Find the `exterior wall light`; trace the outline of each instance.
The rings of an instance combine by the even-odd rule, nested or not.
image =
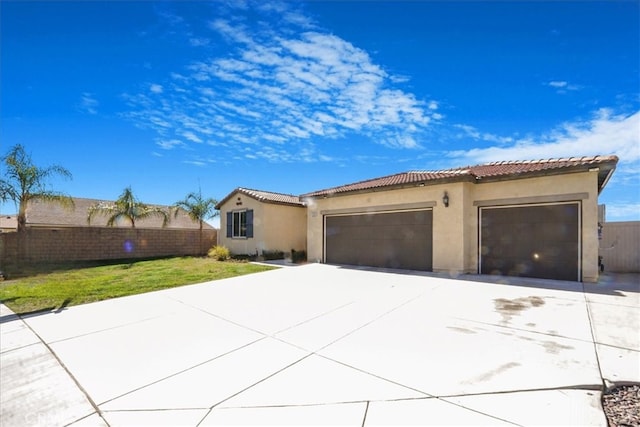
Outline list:
[[[443,201],[444,206],[447,207],[449,206],[449,197],[447,192],[445,190],[443,197],[442,201]]]
[[[238,196],[236,204],[237,206],[241,206],[242,204],[241,198],[239,197]]]

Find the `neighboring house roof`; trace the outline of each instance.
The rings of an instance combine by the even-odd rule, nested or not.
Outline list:
[[[286,205],[303,207],[304,205],[299,196],[258,190],[249,189],[238,187],[230,193],[216,205],[216,209],[220,209],[220,207],[228,201],[237,193],[245,195],[261,202]]]
[[[59,204],[53,203],[47,203],[39,201],[33,201],[28,204],[26,212],[27,222],[27,226],[34,227],[84,227],[89,226],[102,227],[106,227],[108,217],[103,215],[95,215],[92,219],[89,225],[87,221],[88,211],[89,207],[97,203],[114,203],[110,201],[82,198],[73,198],[74,204],[74,208],[70,210],[65,208]],[[170,229],[198,229],[200,224],[190,219],[185,210],[180,210],[176,218],[171,211],[170,220],[166,227]],[[153,217],[136,221],[136,228],[162,228],[162,219],[157,217]],[[122,221],[115,224],[116,227],[132,227],[128,221]],[[203,225],[203,229],[214,229],[206,221]],[[163,206],[153,205],[155,206],[169,210],[169,206]]]
[[[0,218],[0,231],[13,231],[17,230],[17,215],[1,215]]]
[[[410,171],[321,190],[301,195],[300,198],[323,197],[345,193],[364,191],[374,191],[378,189],[393,187],[413,186],[423,184],[434,184],[444,182],[460,181],[479,182],[507,180],[529,177],[587,171],[593,168],[598,168],[598,190],[602,191],[618,162],[618,156],[608,155],[610,156],[598,156],[522,161],[502,161],[451,169],[435,171]]]

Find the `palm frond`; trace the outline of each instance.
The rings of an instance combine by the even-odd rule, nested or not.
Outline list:
[[[112,227],[121,219],[127,219],[135,229],[136,221],[151,217],[157,217],[162,218],[162,227],[166,227],[170,218],[169,213],[160,207],[147,205],[141,202],[135,197],[131,187],[127,187],[115,202],[111,203],[99,203],[89,207],[87,219],[89,223],[95,215],[104,215],[109,217],[106,225]]]

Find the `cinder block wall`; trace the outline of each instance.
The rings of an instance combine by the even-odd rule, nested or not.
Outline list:
[[[15,266],[18,260],[23,264],[52,262],[87,261],[122,259],[129,258],[133,259],[172,256],[203,255],[217,242],[217,230],[203,230],[201,246],[200,245],[200,230],[149,229],[85,227],[70,227],[72,228],[48,229],[31,228],[22,233],[13,232],[0,234],[0,268]]]
[[[599,253],[603,258],[603,263],[605,266],[605,272],[622,273],[640,273],[640,221],[628,221],[626,222],[608,222],[603,224],[602,235],[599,245]]]

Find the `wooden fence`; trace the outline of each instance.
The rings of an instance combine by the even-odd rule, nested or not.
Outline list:
[[[603,224],[602,235],[599,252],[603,259],[603,263],[607,272],[622,273],[640,273],[640,221],[631,221],[629,222],[608,222]]]
[[[70,227],[54,229],[29,228],[22,233],[12,232],[0,233],[0,270],[15,268],[19,265],[42,263],[113,260],[118,259],[138,259],[174,256],[203,255],[217,242],[217,230],[203,230],[201,235],[198,229],[155,229],[88,227]]]

